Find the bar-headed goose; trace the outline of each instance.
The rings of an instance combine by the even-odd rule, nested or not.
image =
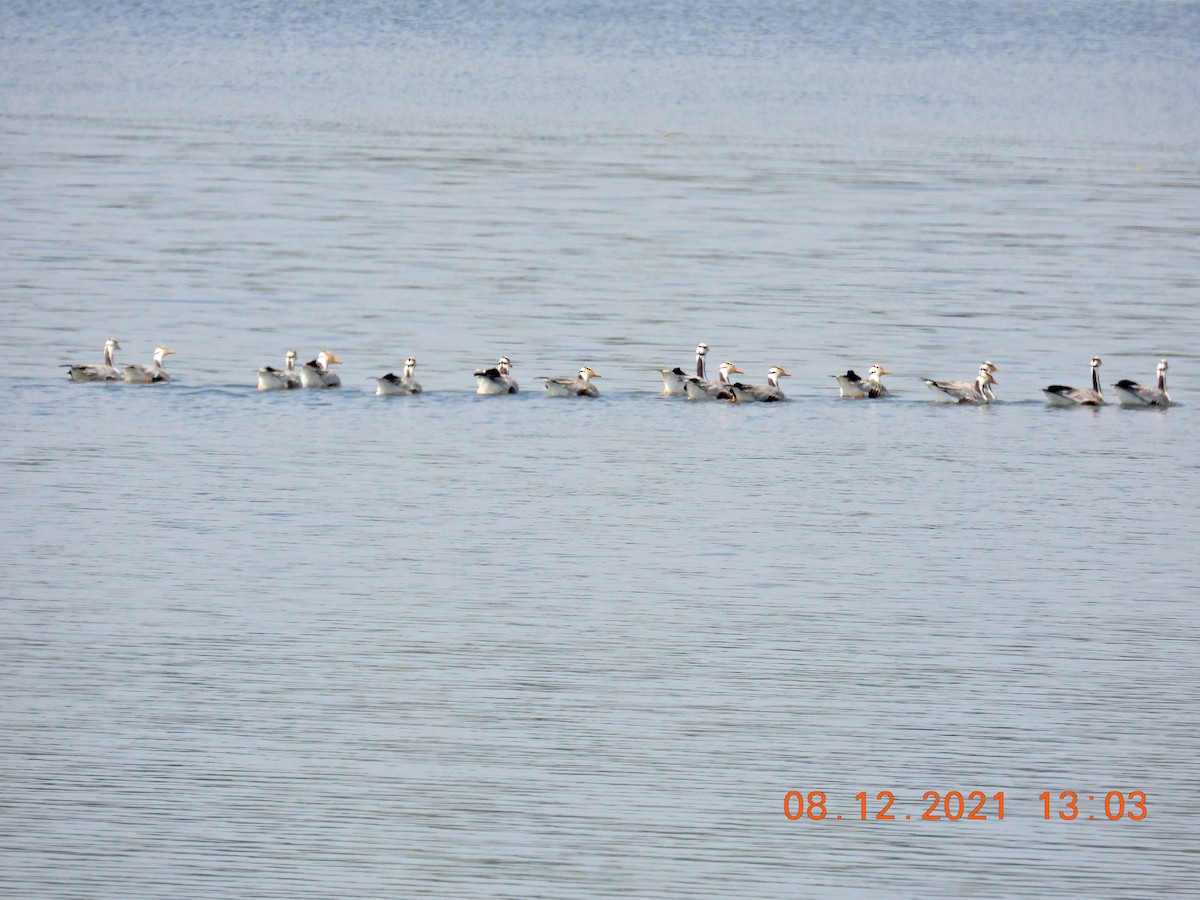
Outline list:
[[[474,372],[477,384],[477,395],[502,395],[518,393],[518,386],[511,374],[512,362],[508,357],[502,357],[494,368],[478,369]]]
[[[163,365],[164,356],[176,353],[173,349],[163,346],[157,346],[154,351],[152,364],[143,366],[131,364],[126,366],[124,372],[124,379],[126,383],[165,383],[171,380]]]
[[[1095,406],[1104,405],[1105,401],[1101,388],[1098,373],[1099,368],[1102,364],[1101,358],[1094,356],[1091,360],[1091,374],[1092,386],[1090,390],[1071,387],[1063,385],[1051,385],[1042,389],[1050,404],[1060,407]]]
[[[679,367],[671,369],[662,369],[658,370],[664,382],[663,396],[686,396],[685,382],[689,375]],[[707,343],[699,343],[696,349],[695,377],[706,382],[705,367],[705,358],[709,350]]]
[[[992,373],[993,367],[987,362],[981,365],[976,381],[971,382],[941,381],[925,379],[925,382],[932,392],[936,402],[953,403],[987,404],[995,400],[994,393],[989,391],[989,386],[997,383]]]
[[[393,371],[374,379],[377,384],[376,394],[380,396],[407,396],[422,392],[422,386],[415,380],[414,373],[417,362],[414,357],[409,356],[406,360],[403,374],[398,376]]]
[[[97,365],[75,364],[67,366],[69,379],[74,382],[99,382],[119,380],[121,376],[113,363],[113,356],[114,352],[121,349],[119,342],[115,339],[108,339],[104,346],[104,360],[102,364]]]
[[[301,385],[305,388],[335,388],[341,385],[340,377],[329,368],[333,364],[339,364],[343,362],[330,351],[322,351],[317,358],[306,363],[301,367],[300,374]]]
[[[285,366],[283,370],[270,366],[263,366],[258,371],[258,391],[295,389],[300,387],[300,378],[295,371],[295,363],[298,353],[294,350],[288,350],[285,355]]]
[[[780,366],[772,366],[768,371],[768,383],[764,385],[750,385],[738,382],[730,383],[730,389],[736,402],[772,402],[786,400],[785,396],[779,385],[779,378],[791,376]]]
[[[547,377],[542,378],[546,390],[550,396],[559,397],[599,397],[598,387],[592,383],[590,379],[602,377],[590,367],[583,366],[576,377],[553,378]]]
[[[1166,390],[1165,375],[1168,368],[1168,363],[1166,359],[1160,359],[1157,365],[1157,383],[1155,387],[1150,387],[1128,380],[1122,380],[1113,385],[1118,395],[1120,406],[1168,407],[1172,402]]]
[[[729,386],[729,375],[734,374],[744,374],[742,370],[729,360],[722,363],[718,370],[718,379],[714,382],[708,382],[694,376],[689,376],[683,383],[688,400],[722,399],[732,400],[733,396]]]
[[[889,396],[889,392],[882,383],[881,376],[892,373],[880,364],[875,364],[870,367],[868,376],[864,379],[851,368],[843,375],[832,376],[838,381],[841,398],[883,398]]]

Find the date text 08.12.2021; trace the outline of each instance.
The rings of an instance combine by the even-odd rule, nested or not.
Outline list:
[[[1004,791],[925,791],[916,814],[895,809],[895,793],[885,790],[872,793],[861,791],[850,800],[838,803],[824,791],[816,790],[805,792],[794,790],[785,794],[783,806],[786,818],[792,821],[856,820],[869,821],[921,820],[926,821],[971,821],[1004,820],[1006,811]],[[1147,795],[1141,790],[1126,791],[1111,790],[1106,792],[1082,793],[1075,791],[1045,791],[1037,796],[1038,810],[1044,820],[1142,821],[1148,816]]]

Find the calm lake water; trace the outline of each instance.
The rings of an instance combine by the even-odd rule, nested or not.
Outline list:
[[[0,485],[11,522],[0,550],[0,882],[11,897],[796,896],[1149,896],[1195,891],[1200,569],[1192,531],[1200,499],[1200,81],[1200,3],[886,2],[844,9],[817,3],[203,3],[61,2],[0,8],[0,290],[9,371],[0,382]],[[698,340],[758,381],[778,362],[791,403],[736,406],[661,398],[657,368],[689,365]],[[1054,382],[1087,386],[1094,353],[1104,382],[1151,379],[1165,356],[1174,409],[1050,409],[1039,389]],[[169,386],[70,385],[63,365],[99,361],[106,337],[122,341],[118,362],[147,362],[156,343],[174,347]],[[340,392],[257,393],[254,372],[292,349],[342,357]],[[983,358],[1000,366],[997,405],[965,409],[934,404],[922,377],[970,379]],[[831,374],[881,361],[892,371],[888,402],[840,401]],[[985,792],[984,820],[923,820],[925,792]],[[603,374],[598,401],[550,400],[536,376],[570,374],[586,363]],[[471,370],[510,355],[522,394],[476,398]],[[376,398],[373,379],[416,355],[425,395]],[[785,816],[788,791],[826,793],[825,819]],[[895,821],[874,820],[888,791]]]

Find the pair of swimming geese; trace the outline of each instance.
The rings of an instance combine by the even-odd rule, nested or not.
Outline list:
[[[153,354],[153,362],[149,365],[130,364],[118,369],[114,362],[114,353],[122,349],[117,339],[108,339],[104,346],[103,363],[97,365],[77,364],[68,365],[68,377],[73,382],[105,382],[122,380],[127,383],[141,383],[150,384],[170,382],[171,378],[163,366],[164,356],[176,353],[173,349],[163,346],[156,347]]]
[[[599,396],[599,389],[590,379],[603,377],[588,366],[582,366],[575,377],[556,377],[542,376],[543,385],[549,396],[560,397],[587,397],[594,398]],[[477,384],[476,395],[496,395],[515,394],[519,392],[519,387],[512,373],[512,361],[507,357],[502,357],[494,367],[475,370],[474,375]]]
[[[285,366],[281,369],[270,366],[264,366],[258,370],[258,390],[288,390],[300,388],[333,388],[341,386],[340,377],[329,367],[343,362],[330,351],[321,351],[315,359],[305,363],[297,370],[296,363],[298,356],[295,350],[288,350],[285,355]]]
[[[1124,379],[1112,385],[1118,396],[1119,406],[1166,407],[1172,402],[1166,389],[1165,376],[1168,369],[1167,359],[1159,359],[1156,368],[1156,382],[1154,386],[1143,385],[1128,379]],[[1052,405],[1067,407],[1078,406],[1100,406],[1106,403],[1100,385],[1098,370],[1103,362],[1098,356],[1091,359],[1092,389],[1084,389],[1052,384],[1042,390]]]

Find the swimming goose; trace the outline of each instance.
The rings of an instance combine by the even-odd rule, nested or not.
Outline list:
[[[705,381],[695,376],[689,376],[684,383],[684,389],[689,400],[719,399],[732,400],[733,396],[729,386],[729,375],[734,374],[745,374],[729,360],[722,363],[718,370],[718,379],[714,382]]]
[[[329,368],[330,365],[343,363],[331,351],[321,351],[315,360],[309,361],[302,366],[300,372],[300,383],[305,388],[333,388],[342,386],[340,377]]]
[[[507,357],[502,357],[494,368],[475,370],[474,374],[477,380],[477,395],[501,395],[518,393],[518,385],[511,375],[512,361]]]
[[[663,396],[685,396],[686,392],[684,386],[685,381],[689,377],[679,366],[672,369],[662,369],[658,370],[664,382]],[[702,381],[706,381],[705,370],[705,357],[710,349],[706,343],[699,343],[696,349],[696,377]]]
[[[973,382],[939,381],[924,379],[933,394],[935,402],[986,404],[995,401],[994,393],[988,391],[989,386],[997,383],[987,362],[980,367],[977,379]]]
[[[1100,357],[1092,357],[1091,363],[1092,388],[1088,390],[1061,385],[1051,385],[1042,389],[1051,405],[1062,407],[1093,406],[1105,405],[1105,400],[1102,393],[1098,374],[1098,370],[1102,363]]]
[[[292,389],[300,387],[300,378],[295,372],[294,367],[297,356],[296,350],[288,350],[285,356],[285,368],[281,370],[270,366],[264,366],[258,370],[258,391]]]
[[[851,368],[843,375],[832,376],[838,381],[841,398],[883,398],[889,396],[889,392],[880,380],[882,375],[893,374],[880,364],[873,364],[866,379],[859,376]]]
[[[768,371],[768,385],[749,385],[738,382],[730,384],[730,389],[736,402],[768,402],[781,401],[787,399],[778,384],[779,377],[791,377],[781,366],[772,366]]]
[[[589,379],[594,378],[600,378],[600,374],[585,366],[579,370],[577,377],[551,378],[546,376],[542,379],[549,396],[558,397],[569,397],[573,396],[590,397],[599,397],[598,389]]]
[[[406,396],[422,392],[422,387],[414,378],[416,359],[410,356],[406,361],[402,377],[391,372],[374,379],[378,385],[376,394],[380,396]]]
[[[74,382],[93,382],[114,381],[120,379],[120,374],[113,364],[113,356],[114,352],[121,349],[119,342],[115,339],[108,339],[104,346],[104,362],[99,365],[76,364],[67,366],[69,379]]]
[[[1171,400],[1166,390],[1165,379],[1165,374],[1168,368],[1168,363],[1166,359],[1161,359],[1157,365],[1157,387],[1148,387],[1129,380],[1123,380],[1113,385],[1118,395],[1120,406],[1138,406],[1165,407],[1171,405]]]
[[[163,367],[163,356],[176,353],[173,349],[159,345],[154,352],[152,364],[147,366],[128,364],[124,371],[124,379],[126,383],[165,383],[171,380],[169,375]]]

